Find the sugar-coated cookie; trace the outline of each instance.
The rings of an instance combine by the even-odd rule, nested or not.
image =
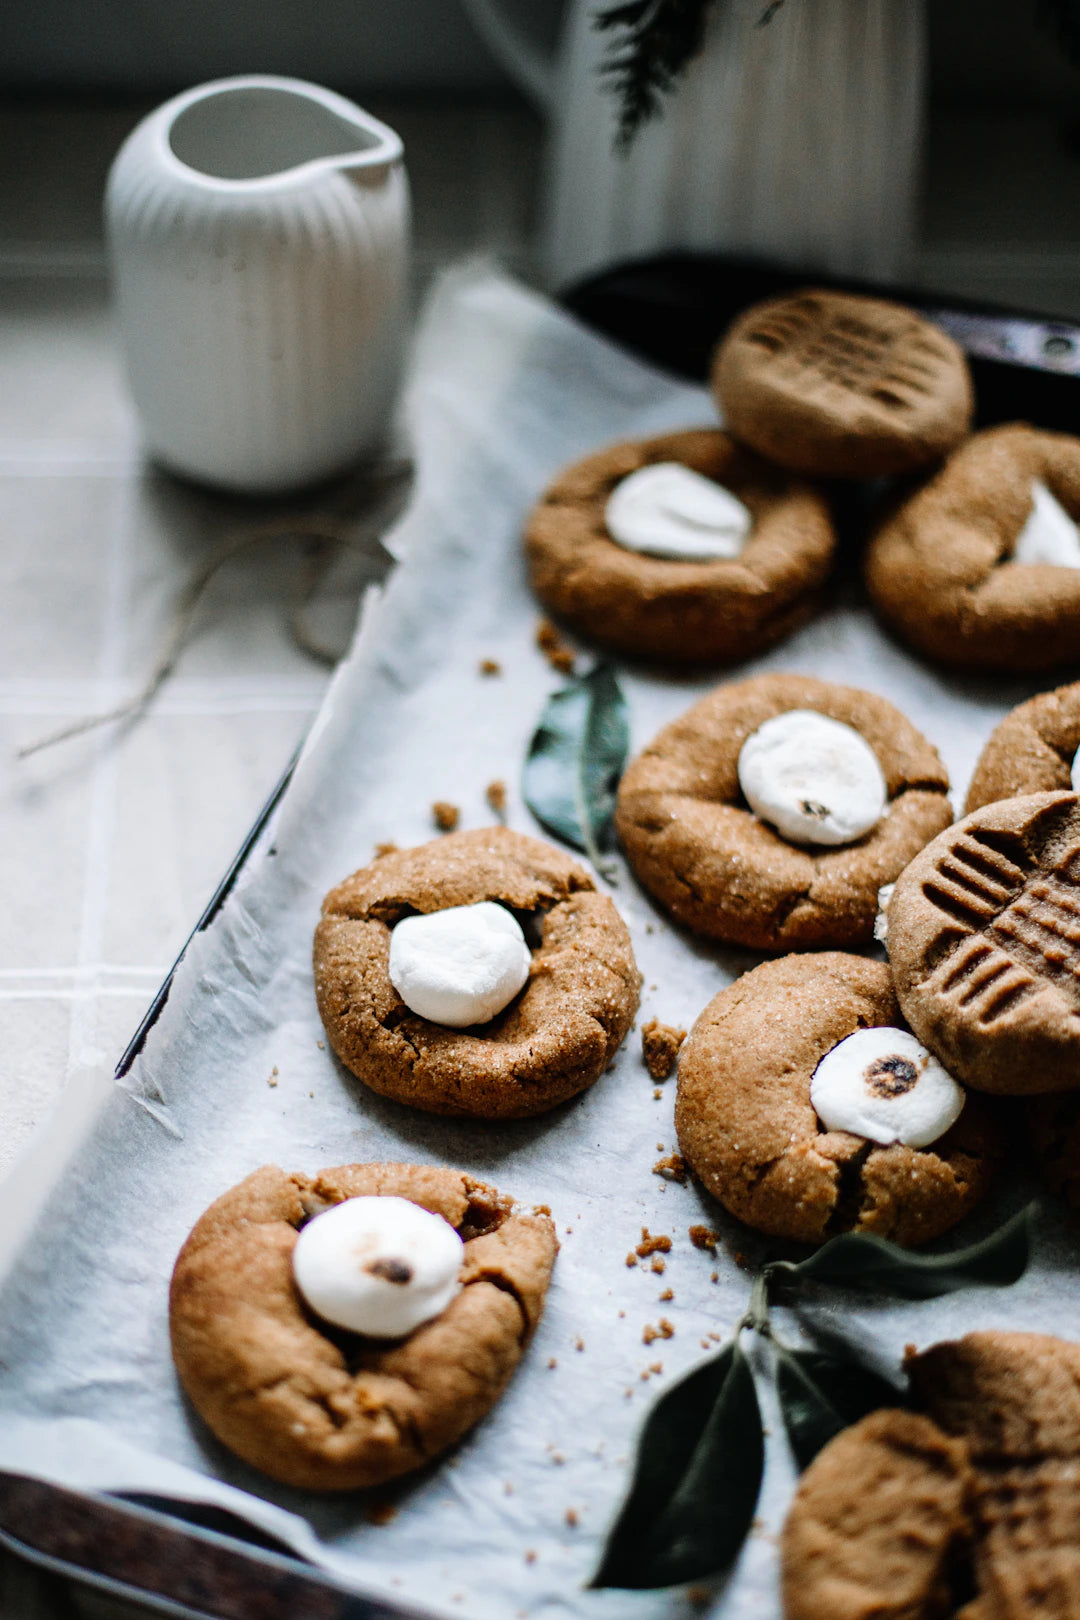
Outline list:
[[[1074,789],[1074,764],[1080,744],[1080,682],[1040,694],[1015,708],[996,727],[979,757],[965,801],[965,814],[997,800],[1039,792]]]
[[[326,897],[314,941],[315,988],[319,1011],[334,1050],[343,1063],[373,1091],[430,1112],[496,1119],[542,1113],[593,1084],[607,1067],[629,1029],[637,1007],[640,981],[628,932],[611,900],[597,892],[586,869],[547,843],[502,827],[453,833],[414,849],[389,852],[345,880]],[[487,1022],[463,1029],[440,1024],[409,1010],[390,978],[391,933],[402,917],[494,900],[522,920],[532,944],[529,979],[507,1007]]]
[[[947,774],[935,749],[890,702],[874,694],[798,675],[763,675],[716,689],[664,729],[627,769],[618,792],[616,827],[629,861],[639,880],[678,921],[699,935],[769,951],[854,946],[872,939],[879,889],[893,880],[913,856],[952,819]],[[876,825],[855,841],[822,848],[790,841],[751,809],[741,790],[739,764],[744,745],[765,723],[791,711],[813,711],[855,731],[876,757],[884,783],[884,811]]]
[[[1075,661],[1080,644],[1080,541],[1071,552],[1067,542],[1017,549],[1026,527],[1044,514],[1034,509],[1037,485],[1054,499],[1058,529],[1080,516],[1080,439],[1013,424],[980,432],[959,448],[933,478],[891,513],[871,541],[865,557],[865,577],[872,604],[882,619],[918,651],[952,666],[1001,671],[1044,671]],[[1022,561],[1024,555],[1075,557],[1074,562]]]
[[[942,1620],[955,1614],[965,1620],[1074,1620],[1080,1612],[1080,1346],[1044,1334],[975,1332],[906,1359],[917,1412],[881,1409],[839,1434],[822,1450],[803,1475],[784,1526],[781,1551],[784,1620]]]
[[[858,956],[825,952],[790,956],[761,964],[714,997],[698,1018],[680,1052],[675,1119],[681,1153],[706,1188],[735,1216],[768,1235],[816,1243],[844,1230],[870,1231],[908,1245],[929,1241],[959,1221],[986,1193],[1003,1148],[984,1100],[968,1096],[956,1123],[926,1148],[877,1143],[847,1131],[825,1129],[815,1112],[811,1086],[821,1060],[857,1031],[903,1025],[887,965]]]
[[[941,460],[970,430],[974,399],[970,375],[962,350],[946,333],[909,309],[875,298],[810,289],[753,306],[735,321],[715,353],[711,381],[729,431],[765,456],[791,470],[816,477],[861,478],[907,473]]]
[[[375,1485],[425,1464],[463,1436],[493,1405],[508,1382],[539,1318],[558,1245],[549,1214],[519,1210],[496,1190],[456,1170],[401,1164],[339,1166],[309,1177],[265,1166],[216,1200],[195,1225],[176,1262],[170,1294],[171,1347],[181,1383],[196,1409],[220,1441],[245,1461],[282,1483],[314,1491],[350,1490]],[[376,1340],[326,1325],[305,1306],[293,1275],[293,1251],[305,1222],[347,1199],[369,1196],[402,1198],[443,1217],[464,1239],[459,1291],[442,1313],[399,1340]]]
[[[889,903],[887,948],[901,1007],[911,1028],[957,1079],[974,1088],[992,1093],[1024,1095],[1080,1089],[1080,796],[1070,793],[1044,793],[995,802],[974,812],[934,839],[901,874]]]
[[[543,604],[585,638],[628,655],[680,663],[734,663],[776,643],[813,614],[834,559],[835,537],[825,498],[810,485],[769,464],[719,430],[705,429],[614,445],[563,470],[533,510],[525,534],[531,586]],[[676,463],[732,493],[747,508],[751,525],[738,555],[702,561],[643,554],[618,543],[607,526],[607,509],[614,492],[643,468]]]

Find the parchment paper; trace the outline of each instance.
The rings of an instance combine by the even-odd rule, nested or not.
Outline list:
[[[734,1255],[754,1264],[767,1248],[696,1191],[650,1173],[673,1147],[673,1079],[655,1096],[635,1034],[594,1090],[540,1120],[488,1126],[431,1118],[371,1096],[333,1061],[313,1005],[309,943],[323,892],[390,838],[404,846],[432,837],[431,801],[458,803],[466,828],[491,822],[483,791],[494,778],[509,783],[511,826],[537,831],[517,794],[520,762],[544,699],[559,683],[532,643],[537,611],[525,587],[519,540],[523,514],[561,464],[611,440],[716,421],[710,398],[630,359],[496,272],[474,267],[444,279],[425,313],[406,408],[420,460],[416,497],[389,542],[403,560],[337,676],[280,813],[222,916],[192,947],[127,1093],[114,1088],[11,1268],[0,1302],[0,1465],[79,1486],[218,1502],[248,1516],[364,1589],[477,1620],[533,1615],[663,1618],[690,1613],[685,1593],[586,1593],[603,1532],[624,1490],[636,1432],[651,1400],[742,1315],[750,1286]],[[390,1523],[370,1523],[364,1496],[322,1500],[274,1486],[219,1448],[179,1395],[168,1350],[166,1300],[170,1268],[187,1231],[210,1200],[265,1161],[307,1170],[369,1158],[457,1164],[555,1212],[562,1246],[545,1318],[509,1393],[453,1456],[377,1498],[397,1505]],[[942,677],[885,639],[852,589],[828,613],[756,664],[858,684],[890,696],[943,751],[959,798],[991,725],[1033,686]],[[979,1326],[1014,1324],[1080,1337],[1072,1242],[1062,1216],[1048,1211],[1040,1227],[1039,1265],[1012,1291],[974,1291],[932,1304],[882,1308],[830,1294],[821,1314],[895,1358],[908,1340],[923,1344]],[[712,994],[753,962],[748,954],[701,947],[669,926],[623,870],[614,889],[646,979],[640,1016],[688,1026]],[[759,1522],[730,1581],[715,1588],[712,1612],[736,1620],[776,1613],[775,1539],[793,1477],[776,1414],[766,1405],[771,1434]],[[713,684],[624,670],[635,749]],[[645,1226],[674,1240],[663,1276],[624,1262]],[[963,1232],[971,1239],[1018,1204],[1030,1189],[1010,1184]],[[716,1259],[691,1247],[686,1229],[701,1220],[724,1234]],[[645,1345],[642,1328],[666,1316],[675,1336]],[[479,659],[497,659],[502,676],[481,677]]]

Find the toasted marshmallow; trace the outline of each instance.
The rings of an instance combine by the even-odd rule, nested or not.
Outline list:
[[[1040,481],[1033,479],[1031,511],[1015,542],[1011,561],[1023,564],[1048,564],[1080,569],[1080,530],[1048,488]]]
[[[403,918],[392,930],[389,959],[389,979],[410,1010],[427,1019],[456,1029],[489,1021],[511,1001],[528,979],[532,957],[519,924],[509,910],[496,902],[486,901]]]
[[[764,722],[742,745],[738,762],[738,778],[743,793],[754,812],[792,842],[826,846],[842,845],[857,840],[877,824],[887,807],[887,788],[877,757],[864,738],[850,726],[811,710],[790,710]]]
[[[464,1246],[460,1235],[446,1220],[401,1197],[364,1196],[347,1199],[311,1219],[302,1229],[293,1251],[293,1274],[298,1289],[311,1310],[326,1321],[359,1334],[379,1338],[399,1338],[444,1311],[461,1287],[459,1278]]]
[[[725,488],[676,461],[646,465],[622,479],[615,487],[605,507],[605,523],[609,536],[624,548],[658,558],[687,561],[706,561],[735,558],[742,551],[754,523],[748,508]]]
[[[924,1148],[944,1134],[958,1118],[966,1100],[963,1089],[909,1031],[885,1027],[858,1030],[838,1043],[820,1061],[811,1080],[810,1099],[826,1130],[848,1132],[881,1144],[900,1143],[915,1148]]]

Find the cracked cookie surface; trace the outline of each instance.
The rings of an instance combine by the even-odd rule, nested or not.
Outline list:
[[[996,726],[977,762],[965,803],[965,814],[1002,799],[1046,791],[1072,791],[1071,766],[1080,744],[1080,682],[1040,694],[1015,708]]]
[[[680,1053],[675,1118],[680,1150],[708,1191],[745,1224],[773,1236],[818,1243],[846,1229],[872,1232],[909,1246],[931,1240],[961,1219],[986,1193],[1003,1148],[984,1100],[969,1096],[956,1124],[928,1148],[876,1144],[848,1132],[823,1130],[810,1099],[811,1080],[822,1057],[859,1028],[904,1027],[887,966],[858,956],[827,952],[792,956],[761,964],[714,997],[698,1018]]]
[[[665,728],[629,766],[619,787],[615,825],[635,875],[681,924],[704,936],[771,952],[859,945],[872,939],[879,889],[892,881],[922,847],[952,821],[947,774],[935,749],[890,702],[874,694],[798,675],[766,675],[718,688]],[[885,778],[889,801],[884,816],[864,837],[847,845],[813,849],[789,842],[754,814],[740,793],[738,755],[746,738],[767,720],[792,709],[812,709],[855,728],[873,749]]]
[[[335,1053],[373,1091],[432,1113],[489,1118],[523,1117],[544,1112],[592,1085],[606,1069],[628,1031],[638,1004],[640,982],[628,931],[611,900],[597,892],[585,868],[541,840],[497,827],[451,834],[418,848],[388,853],[345,880],[327,895],[314,940],[315,989],[320,1013]],[[402,917],[486,900],[501,902],[518,916],[533,950],[529,980],[513,1001],[488,1023],[465,1030],[447,1028],[411,1012],[389,980],[390,929]]]
[[[525,534],[531,586],[539,599],[569,626],[596,643],[628,655],[679,663],[736,663],[777,642],[808,619],[820,603],[821,589],[832,568],[836,543],[827,504],[821,492],[767,462],[719,430],[705,429],[616,444],[563,470],[532,511]],[[750,511],[754,527],[738,557],[704,562],[663,560],[626,549],[611,538],[605,524],[605,505],[618,482],[646,465],[674,461],[730,490]]]
[[[220,1441],[244,1460],[282,1483],[316,1491],[350,1490],[375,1485],[421,1466],[461,1438],[493,1405],[508,1382],[539,1318],[558,1245],[549,1215],[519,1210],[493,1188],[455,1170],[400,1164],[366,1164],[327,1169],[311,1177],[264,1166],[218,1199],[196,1223],[176,1262],[170,1293],[172,1351],[181,1383],[197,1410]],[[347,1198],[366,1195],[401,1196],[445,1218],[465,1239],[461,1290],[444,1312],[399,1341],[377,1341],[322,1324],[303,1305],[292,1276],[292,1251],[304,1220]]]
[[[1080,795],[1050,792],[998,801],[973,812],[930,843],[898,878],[888,910],[888,950],[901,1006],[912,1029],[957,1079],[982,1091],[1022,1096],[1080,1089]]]
[[[952,666],[1001,671],[1044,671],[1074,662],[1080,639],[1080,569],[1046,563],[1018,564],[1011,559],[1015,543],[1032,507],[1032,480],[1042,481],[1074,520],[1080,515],[1080,439],[1012,423],[977,434],[956,450],[942,469],[889,516],[867,547],[864,568],[870,600],[880,617],[916,650]]]
[[[975,398],[964,353],[949,335],[908,308],[882,300],[812,288],[753,306],[736,320],[714,354],[711,383],[731,432],[782,466],[817,477],[874,477],[906,473],[940,459],[969,431]]]

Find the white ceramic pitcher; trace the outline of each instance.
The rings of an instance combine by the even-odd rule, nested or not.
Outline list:
[[[540,242],[543,273],[555,286],[624,258],[670,248],[726,250],[871,279],[898,276],[912,244],[923,105],[925,0],[788,0],[765,26],[759,26],[767,0],[719,0],[711,9],[703,50],[664,102],[662,117],[643,126],[627,156],[613,151],[617,122],[616,99],[602,88],[598,69],[613,36],[596,31],[593,17],[612,0],[567,0],[559,52],[548,59],[520,26],[512,0],[463,0],[496,55],[549,118],[547,191]]]
[[[409,205],[401,142],[395,133],[344,98],[305,81],[262,75],[225,79],[188,90],[152,113],[131,133],[114,162],[106,193],[106,222],[118,326],[132,391],[149,451],[172,470],[213,485],[250,494],[293,490],[340,471],[376,448],[386,431],[401,362],[407,292]]]

